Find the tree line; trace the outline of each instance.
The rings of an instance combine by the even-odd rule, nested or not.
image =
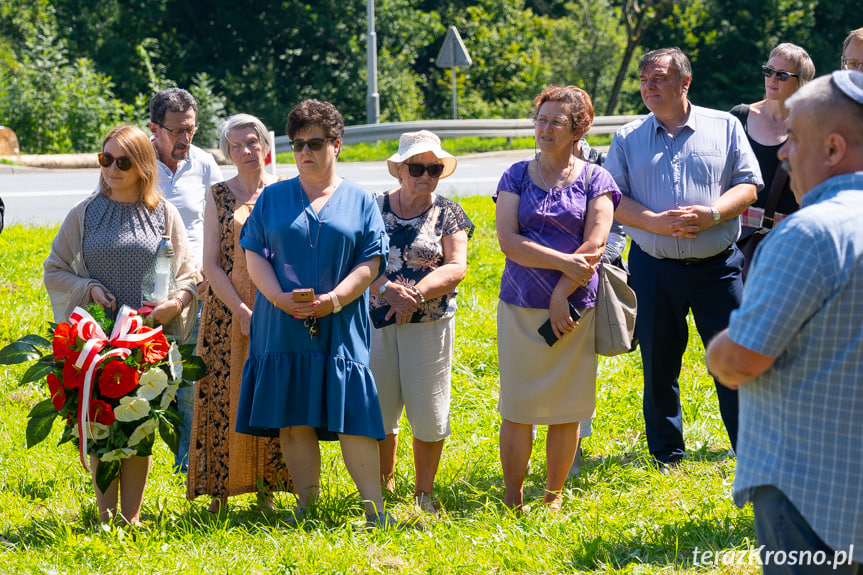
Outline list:
[[[149,95],[163,87],[175,85],[190,89],[201,104],[199,145],[211,145],[218,122],[229,113],[252,112],[280,134],[290,107],[308,96],[331,101],[342,111],[348,125],[366,122],[366,2],[362,0],[287,0],[259,3],[242,0],[29,0],[0,0],[0,123],[16,130],[23,153],[53,153],[97,150],[108,127],[121,122],[146,123]],[[844,36],[859,24],[857,5],[849,0],[768,0],[761,2],[722,0],[376,0],[375,6],[381,122],[452,117],[449,69],[436,69],[435,60],[449,26],[456,25],[474,62],[470,68],[457,68],[459,118],[524,117],[530,112],[531,99],[549,83],[576,84],[592,95],[597,114],[644,113],[638,90],[636,64],[643,51],[677,44],[691,57],[694,72],[690,96],[694,103],[723,109],[762,98],[763,83],[758,70],[772,47],[781,42],[794,42],[809,50],[819,75],[837,68]]]

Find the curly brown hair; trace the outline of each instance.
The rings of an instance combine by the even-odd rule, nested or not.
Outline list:
[[[344,134],[344,121],[343,117],[333,104],[313,99],[307,99],[294,106],[289,113],[286,128],[286,132],[290,139],[294,139],[295,135],[302,130],[309,127],[321,127],[324,131],[326,137],[341,139]]]
[[[594,110],[590,96],[582,89],[576,86],[563,86],[549,85],[544,91],[533,99],[534,109],[530,117],[535,118],[542,105],[547,102],[559,102],[565,104],[570,121],[579,138],[589,130],[594,118]]]

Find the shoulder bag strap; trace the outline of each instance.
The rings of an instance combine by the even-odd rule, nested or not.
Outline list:
[[[775,214],[781,195],[788,178],[788,174],[780,162],[777,167],[768,196],[765,208],[764,216],[762,222],[762,228],[771,229],[774,227],[775,223],[773,218]]]

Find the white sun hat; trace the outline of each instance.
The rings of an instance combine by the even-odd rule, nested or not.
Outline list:
[[[439,178],[440,179],[446,178],[454,172],[457,162],[455,157],[442,149],[440,140],[437,135],[427,130],[421,130],[416,132],[407,132],[402,134],[399,140],[399,150],[387,160],[389,173],[398,180],[398,169],[401,164],[412,157],[427,152],[432,152],[439,161],[445,166]]]

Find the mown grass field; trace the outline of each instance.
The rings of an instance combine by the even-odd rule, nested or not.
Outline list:
[[[170,473],[171,456],[164,444],[159,444],[144,501],[144,526],[136,529],[95,525],[96,509],[91,483],[70,445],[55,446],[59,432],[29,451],[25,446],[26,413],[47,394],[41,385],[19,387],[21,366],[0,368],[0,573],[84,574],[89,573],[517,573],[757,573],[757,565],[703,565],[693,562],[695,550],[747,550],[755,546],[751,509],[738,510],[730,500],[735,463],[718,413],[713,386],[703,366],[703,350],[693,328],[681,383],[689,456],[679,468],[665,474],[649,466],[641,412],[641,375],[639,354],[600,359],[597,418],[584,448],[586,459],[579,477],[567,483],[562,513],[550,515],[540,505],[544,480],[544,428],[540,429],[526,486],[527,514],[516,517],[502,505],[503,487],[497,444],[499,417],[496,411],[498,380],[495,320],[498,285],[503,261],[494,236],[493,204],[489,198],[467,198],[460,202],[478,227],[470,246],[468,276],[461,288],[453,388],[452,435],[447,442],[435,489],[444,511],[426,530],[365,532],[361,519],[362,509],[335,445],[325,444],[321,503],[301,530],[284,525],[294,499],[288,494],[276,495],[277,511],[260,513],[252,495],[232,499],[228,514],[214,516],[207,513],[208,498],[186,501],[182,479]],[[41,284],[41,266],[57,228],[12,227],[0,236],[0,347],[26,333],[43,332],[50,315],[47,296]],[[388,499],[391,511],[400,519],[413,515],[410,441],[400,442],[397,492]]]

